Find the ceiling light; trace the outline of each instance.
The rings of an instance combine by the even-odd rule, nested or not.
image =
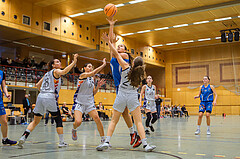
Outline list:
[[[157,45],[153,45],[152,47],[155,47],[164,46],[161,44]]]
[[[188,24],[180,24],[182,25],[178,25],[172,26],[175,28],[181,27],[188,26]]]
[[[197,24],[202,24],[210,22],[211,21],[202,21],[198,22],[192,23],[196,25]]]
[[[105,10],[102,8],[98,8],[100,9],[96,9],[88,11],[86,12],[90,13],[93,13]]]
[[[133,4],[143,2],[148,0],[134,0],[136,1],[131,1],[128,3]]]
[[[168,43],[165,45],[175,45],[179,43],[177,42],[173,42],[175,43]]]
[[[228,18],[223,18],[215,19],[215,21],[220,21],[232,19],[232,17],[226,17]]]
[[[211,40],[211,38],[207,38],[203,39],[198,39],[198,41],[204,41]]]
[[[121,34],[121,36],[125,36],[132,35],[135,33],[128,33],[124,34]]]
[[[194,40],[191,40],[187,41],[183,41],[180,43],[189,43],[194,42]]]
[[[121,3],[121,4],[114,5],[117,7],[121,7],[125,5],[126,4]]]
[[[221,37],[215,37],[215,39],[221,39]]]
[[[137,32],[138,33],[144,33],[152,31],[150,30],[146,30]]]
[[[75,17],[80,16],[85,14],[83,13],[78,13],[76,14],[71,15],[68,17]]]
[[[159,28],[153,29],[156,31],[162,30],[169,29],[169,27],[161,27],[163,28]]]

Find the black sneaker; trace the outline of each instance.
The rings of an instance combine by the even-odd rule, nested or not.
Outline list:
[[[153,126],[149,126],[151,131],[154,132],[154,130]]]
[[[150,131],[149,130],[145,130],[145,133],[148,135],[150,135]]]
[[[13,141],[7,138],[8,139],[4,140],[2,138],[2,144],[5,145],[9,144],[10,145],[16,145],[17,143],[17,141]]]

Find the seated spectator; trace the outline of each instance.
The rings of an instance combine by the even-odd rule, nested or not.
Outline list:
[[[46,64],[44,64],[41,69],[43,70],[47,70],[48,69],[48,65]]]
[[[66,102],[64,102],[64,105],[63,103],[62,108],[63,114],[65,114],[69,116],[71,116],[71,118],[73,118],[72,114],[68,107],[66,107]]]
[[[182,111],[185,115],[186,118],[186,116],[189,117],[188,110],[187,112],[186,108],[184,104],[181,109]]]
[[[180,113],[180,117],[182,117],[183,113],[179,104],[176,111],[178,113],[178,117]]]
[[[44,58],[42,58],[42,60],[38,66],[39,69],[42,69],[44,65],[48,64],[46,63]],[[46,67],[46,69],[47,69],[47,68]]]
[[[168,105],[169,106],[165,107],[165,114],[170,114],[170,117],[174,116],[172,114],[172,108]]]
[[[160,111],[160,118],[165,118],[165,110],[164,106],[161,106]]]
[[[178,113],[177,112],[177,108],[175,104],[174,107],[172,104],[172,110],[171,108],[172,116],[174,119],[174,114]]]
[[[98,113],[99,117],[103,117],[104,120],[109,118],[104,112],[98,111]],[[96,108],[99,110],[105,110],[103,104],[102,106],[102,102],[99,102],[99,104]]]

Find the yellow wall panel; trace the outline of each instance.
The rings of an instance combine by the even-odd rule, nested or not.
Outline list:
[[[5,1],[5,2],[0,1],[0,10],[1,14],[0,15],[0,19],[5,20],[9,20],[9,10],[10,12],[9,7],[9,1]],[[5,15],[2,15],[2,11],[4,14]]]
[[[60,27],[61,15],[56,13],[52,12],[52,27],[51,25],[52,31],[50,31],[54,34],[60,35],[60,31],[61,31]]]
[[[42,17],[43,13],[42,12],[42,8],[34,5],[33,8],[33,10],[31,20],[31,27],[36,30],[42,30],[43,26],[42,28],[43,24],[42,21],[43,21]]]

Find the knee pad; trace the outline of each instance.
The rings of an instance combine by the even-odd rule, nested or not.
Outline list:
[[[62,123],[62,119],[61,116],[60,111],[56,112],[51,112],[51,114],[54,119],[56,123],[56,127],[63,127]]]
[[[149,124],[151,120],[151,112],[147,112],[149,113],[146,113],[147,117],[146,122],[146,127],[149,127]]]
[[[152,113],[153,118],[151,122],[153,125],[157,120],[157,113]]]

